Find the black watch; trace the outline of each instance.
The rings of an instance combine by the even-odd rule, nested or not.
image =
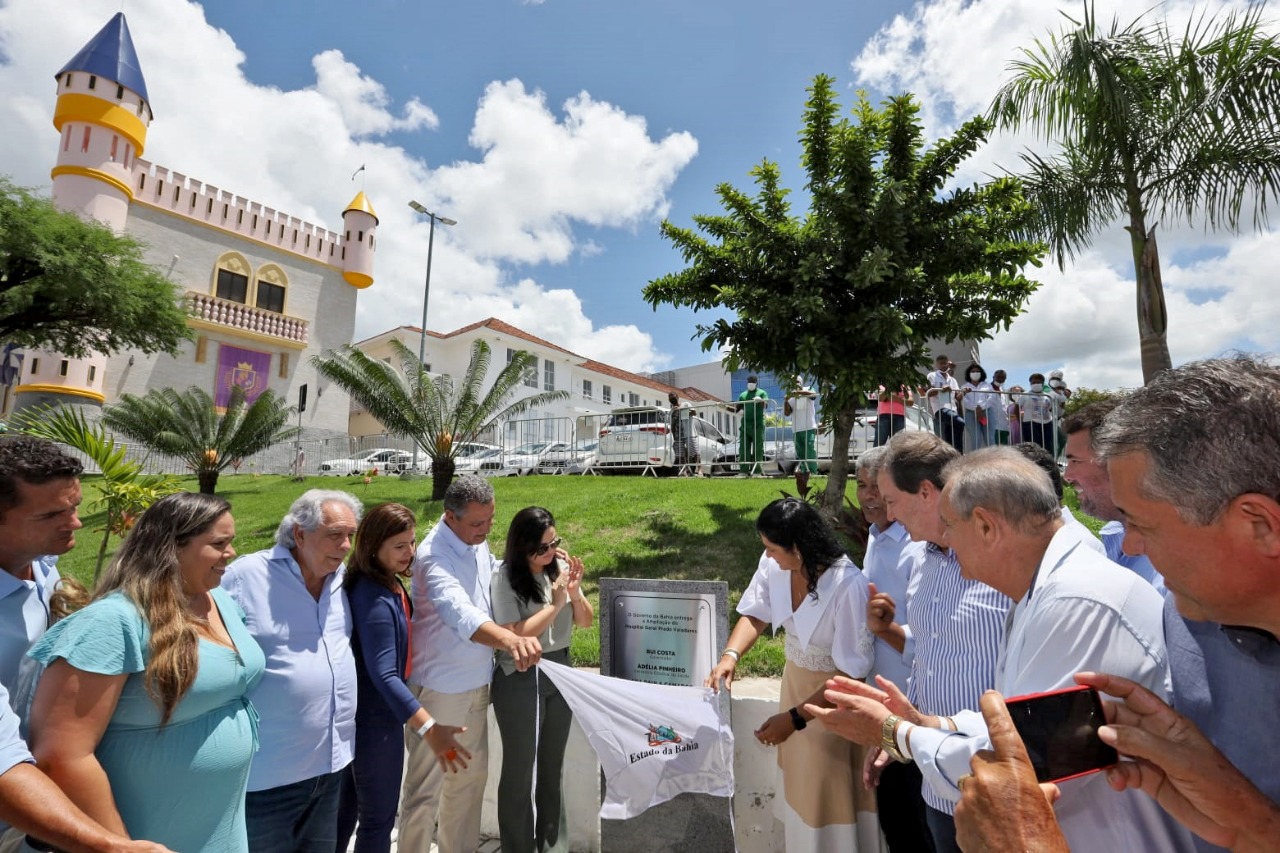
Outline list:
[[[789,714],[795,730],[800,731],[806,728],[807,722],[799,712],[795,706],[789,709]]]

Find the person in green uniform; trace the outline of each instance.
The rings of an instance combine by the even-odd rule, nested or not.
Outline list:
[[[758,387],[758,377],[752,373],[747,380],[747,389],[737,397],[737,407],[742,414],[739,430],[739,454],[740,472],[745,475],[762,471],[763,453],[763,445],[765,433],[765,409],[769,399],[768,393]]]

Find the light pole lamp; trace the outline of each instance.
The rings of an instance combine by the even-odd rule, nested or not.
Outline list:
[[[452,226],[458,224],[455,220],[435,214],[416,201],[411,200],[408,205],[416,212],[429,218],[429,230],[428,253],[425,280],[419,354],[419,361],[420,367],[425,366],[425,346],[427,335],[427,320],[435,225],[437,221],[446,226]],[[413,456],[413,469],[417,470],[419,446],[415,441]]]

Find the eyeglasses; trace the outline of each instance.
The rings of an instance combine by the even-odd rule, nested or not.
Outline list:
[[[542,556],[550,550],[558,549],[562,542],[562,538],[558,537],[550,542],[545,543],[541,543],[531,552],[533,556]]]

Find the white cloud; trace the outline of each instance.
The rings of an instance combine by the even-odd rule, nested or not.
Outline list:
[[[290,91],[259,84],[245,77],[244,56],[230,35],[209,25],[199,4],[177,0],[133,0],[127,12],[156,116],[148,135],[147,160],[334,230],[340,228],[342,208],[362,186],[381,216],[375,285],[360,296],[354,337],[363,338],[421,316],[428,227],[402,203],[409,197],[459,221],[457,228],[437,228],[430,297],[430,328],[444,332],[492,315],[586,355],[632,370],[665,363],[649,336],[634,326],[597,328],[572,293],[544,289],[534,279],[512,280],[505,268],[510,263],[556,262],[601,251],[599,244],[577,233],[579,227],[637,228],[665,214],[669,189],[698,146],[687,132],[650,138],[644,119],[583,93],[566,102],[559,116],[518,80],[491,83],[479,102],[470,138],[481,159],[434,166],[412,152],[378,139],[389,132],[428,129],[459,133],[463,128],[442,129],[432,108],[416,99],[394,105],[384,86],[332,49],[314,56],[315,85]],[[51,125],[55,72],[119,9],[115,0],[59,0],[57,16],[49,14],[47,0],[6,0],[0,6],[0,123],[3,166],[22,185],[47,187],[58,138]],[[367,167],[356,184],[348,179],[361,163]]]
[[[405,105],[404,117],[397,119],[387,111],[391,100],[382,84],[362,74],[356,65],[346,60],[340,50],[330,49],[314,57],[312,63],[317,79],[316,91],[335,104],[343,117],[352,136],[378,135],[393,131],[410,131],[422,128],[438,128],[439,121],[434,112],[415,97]]]
[[[471,145],[483,152],[482,161],[454,163],[434,170],[429,185],[455,219],[485,223],[485,228],[460,229],[456,238],[478,255],[533,263],[565,261],[579,246],[574,234],[574,223],[610,227],[628,227],[662,218],[668,210],[666,191],[697,152],[697,142],[689,133],[671,133],[657,143],[649,138],[645,121],[583,92],[565,102],[560,120],[548,108],[542,91],[528,92],[520,80],[490,83],[480,100],[470,138]]]
[[[884,93],[913,92],[923,104],[922,116],[929,138],[949,133],[970,116],[982,112],[1010,73],[1009,66],[1022,49],[1069,24],[1063,13],[1079,19],[1082,5],[1074,0],[937,0],[919,3],[881,28],[851,63],[860,83]],[[981,347],[987,368],[1006,366],[1013,380],[1025,380],[1026,372],[1065,365],[1070,383],[1100,388],[1141,384],[1132,262],[1126,233],[1118,222],[1101,233],[1092,248],[1061,271],[1051,264],[1029,274],[1045,284],[1012,327]],[[1280,241],[1274,232],[1237,236],[1225,233],[1205,233],[1199,224],[1171,223],[1158,230],[1169,319],[1169,344],[1174,362],[1216,354],[1237,345],[1273,350],[1280,346],[1275,303],[1268,278]],[[1113,16],[1126,23],[1147,12],[1165,15],[1177,34],[1194,13],[1244,8],[1244,0],[1205,2],[1169,0],[1152,11],[1151,0],[1114,0],[1097,4],[1098,19],[1108,25]],[[966,165],[959,184],[1020,166],[1017,153],[1029,145],[1044,151],[1044,145],[1026,136],[999,134]],[[1214,298],[1188,298],[1199,289],[1214,290]],[[1189,259],[1211,253],[1208,260]]]

